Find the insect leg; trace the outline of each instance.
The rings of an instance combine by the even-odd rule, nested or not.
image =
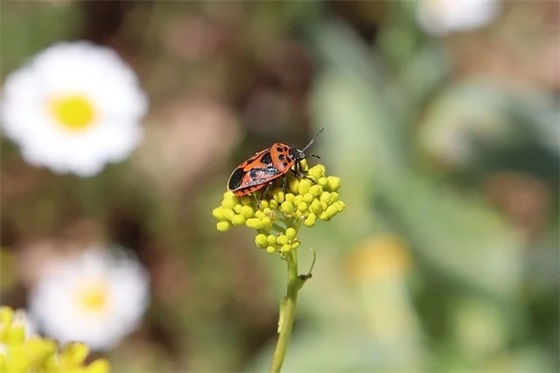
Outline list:
[[[287,176],[285,175],[283,176],[282,185],[282,190],[285,194],[286,191],[287,183]]]
[[[274,182],[269,182],[264,189],[262,193],[258,203],[257,208],[260,208],[260,204],[262,201],[264,197],[267,193],[270,187],[273,183]]]

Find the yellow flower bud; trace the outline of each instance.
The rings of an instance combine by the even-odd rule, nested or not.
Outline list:
[[[295,198],[294,194],[290,193],[289,193],[285,195],[285,202],[288,202],[292,203],[294,202],[294,198]]]
[[[246,218],[249,218],[253,216],[254,212],[253,208],[249,207],[251,206],[243,205],[238,213]]]
[[[321,165],[316,165],[309,169],[309,174],[315,178],[317,180],[325,176],[325,167]]]
[[[247,219],[246,225],[250,228],[258,230],[263,228],[264,226],[263,220],[255,218],[249,218],[251,219]]]
[[[319,196],[321,202],[328,203],[330,202],[331,196],[329,192],[323,192],[322,194],[321,192],[320,198]]]
[[[341,180],[339,177],[333,176],[328,176],[327,179],[327,186],[330,191],[336,191],[340,188],[341,184]]]
[[[308,209],[308,207],[307,203],[306,203],[302,201],[303,202],[300,202],[297,206],[297,210],[303,213],[304,212]]]
[[[276,245],[277,241],[277,239],[275,235],[270,234],[270,235],[267,236],[267,241],[270,246]]]
[[[227,209],[232,209],[239,203],[239,199],[235,196],[233,196],[229,198],[224,198],[221,204],[222,206],[223,207]]]
[[[218,222],[216,226],[218,231],[224,232],[228,230],[231,226],[231,224],[230,223],[226,221],[221,221],[223,222]]]
[[[289,241],[287,236],[283,234],[282,234],[277,237],[277,244],[282,245],[284,245],[288,243],[288,241]]]
[[[296,193],[298,192],[299,182],[300,182],[298,178],[292,177],[294,178],[289,178],[288,183],[289,189],[292,191],[290,192]]]
[[[310,209],[313,213],[318,214],[319,214],[324,210],[322,204],[318,200],[314,200],[311,204]]]
[[[217,207],[212,210],[212,214],[217,220],[221,221],[225,220],[225,219],[223,212],[223,207]]]
[[[223,194],[223,199],[231,199],[235,197],[234,193],[233,192],[228,190],[224,193]]]
[[[224,208],[223,211],[223,215],[225,219],[231,221],[231,220],[235,214],[233,210],[232,209],[228,209]]]
[[[303,202],[305,202],[309,204],[314,200],[314,196],[310,193],[309,192],[303,195]]]
[[[271,227],[272,223],[271,217],[265,216],[261,219],[261,221],[263,224],[263,228],[267,229]]]
[[[263,234],[258,234],[255,238],[255,243],[258,247],[262,248],[266,248],[268,245],[268,243],[267,236]]]
[[[323,191],[321,186],[316,184],[310,187],[309,192],[310,193],[314,196],[312,197],[318,197],[322,192]]]
[[[295,229],[291,227],[290,227],[286,230],[285,234],[287,238],[291,241],[292,240],[296,237],[297,233]]]
[[[310,213],[306,219],[304,220],[303,224],[307,227],[312,227],[314,226],[316,222],[316,218],[315,214],[311,213]]]
[[[281,246],[280,251],[286,253],[284,252],[288,252],[292,249],[292,245],[288,244],[286,244]]]
[[[272,246],[268,246],[266,249],[267,252],[271,254],[275,252],[276,250],[276,248]]]
[[[336,206],[332,205],[327,208],[326,212],[330,218],[331,218],[337,214],[338,212],[338,208]]]
[[[298,194],[302,195],[308,192],[311,186],[312,186],[312,182],[310,180],[306,179],[301,179],[298,186]]]
[[[338,202],[338,196],[339,196],[338,192],[333,192],[332,191],[331,196],[329,203],[332,204],[336,202],[337,200]]]
[[[231,222],[234,225],[242,225],[245,223],[246,219],[244,216],[236,214],[232,217]]]
[[[298,248],[300,246],[300,242],[298,241],[294,241],[291,245],[291,249],[293,250]]]
[[[287,201],[284,201],[280,206],[280,211],[285,214],[289,214],[293,212],[295,208],[293,204]]]

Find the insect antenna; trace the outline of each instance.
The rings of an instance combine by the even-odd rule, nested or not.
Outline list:
[[[322,158],[318,155],[314,154],[309,154],[307,155],[306,155],[304,159],[306,158],[313,157],[320,159]]]
[[[316,138],[324,131],[324,128],[322,128],[310,141],[303,149],[300,150],[303,152],[311,146]]]

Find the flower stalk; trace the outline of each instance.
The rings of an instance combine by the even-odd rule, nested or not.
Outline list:
[[[298,275],[298,265],[297,250],[292,250],[285,258],[287,263],[288,275],[288,281],[286,294],[282,300],[280,306],[278,328],[278,338],[270,371],[272,373],[276,373],[280,372],[288,347],[295,318],[295,311],[297,303],[298,293],[308,279],[311,278],[311,272],[315,263],[316,255],[313,249],[313,262],[308,273],[304,275]]]

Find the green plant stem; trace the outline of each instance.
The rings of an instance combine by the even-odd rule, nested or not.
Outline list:
[[[295,311],[298,293],[305,281],[298,275],[297,254],[297,250],[293,250],[286,256],[286,260],[288,268],[288,279],[287,292],[281,303],[280,308],[278,338],[270,371],[272,373],[276,373],[280,372],[286,353],[289,344],[295,316]]]

